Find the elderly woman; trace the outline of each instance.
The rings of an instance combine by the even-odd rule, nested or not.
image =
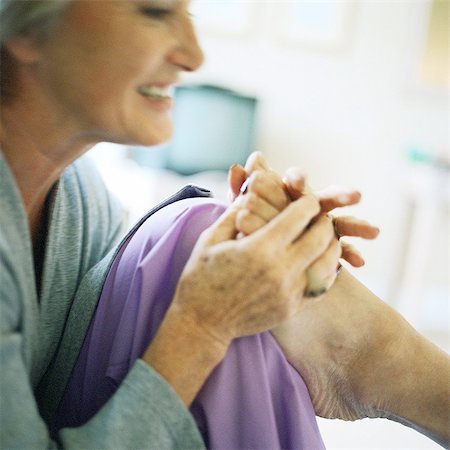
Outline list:
[[[448,375],[448,359],[414,332],[346,273],[341,273],[332,291],[345,310],[355,310],[351,320],[369,318],[375,340],[343,333],[348,321],[329,328],[329,310],[299,309],[317,290],[317,279],[327,288],[339,256],[331,220],[323,215],[315,219],[321,208],[317,199],[308,193],[296,199],[255,234],[236,240],[238,207],[230,207],[200,238],[182,273],[170,305],[154,337],[127,374],[119,389],[101,411],[80,428],[63,429],[52,442],[45,421],[64,387],[55,383],[55,374],[70,372],[85,336],[121,232],[121,212],[92,169],[80,156],[99,141],[155,146],[172,135],[170,90],[181,71],[195,70],[203,60],[190,21],[186,1],[137,0],[133,1],[0,1],[1,27],[0,217],[1,385],[1,447],[38,448],[60,445],[67,447],[162,448],[202,448],[204,444],[186,407],[190,405],[208,376],[223,358],[233,338],[259,333],[284,324],[274,332],[286,354],[306,379],[317,413],[351,419],[368,415],[385,415],[412,424],[442,443],[448,438],[446,427],[447,386],[441,375]],[[406,369],[409,377],[388,392],[381,390],[380,371],[380,346],[385,343],[391,351],[382,368],[386,378]],[[304,317],[317,313],[318,332],[309,329],[308,340],[320,333],[316,356],[301,345]],[[350,355],[358,355],[356,370],[345,346],[332,358],[327,352],[331,345],[344,345],[349,335]],[[412,402],[396,400],[420,386]],[[414,359],[422,357],[431,362],[417,369]],[[338,366],[336,377],[328,379],[329,367]],[[387,331],[376,327],[387,314]]]

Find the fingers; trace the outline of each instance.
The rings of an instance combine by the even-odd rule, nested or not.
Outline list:
[[[271,170],[261,152],[253,152],[248,158],[244,168],[237,164],[233,165],[229,170],[228,179],[230,190],[229,197],[232,202],[238,195],[244,182],[247,180],[246,191],[253,190],[263,197],[267,201],[280,210],[286,206],[288,201],[297,199],[302,195],[305,185],[305,175],[300,169],[294,168],[288,169],[283,180],[279,177],[277,173]],[[270,191],[275,188],[282,191],[281,201],[279,196],[274,195],[276,191]],[[272,180],[272,182],[265,183],[266,180]],[[255,176],[252,179],[251,175]]]
[[[236,216],[236,226],[239,231],[238,237],[252,234],[264,227],[266,223],[274,219],[278,212],[284,209],[292,199],[297,199],[304,195],[311,195],[310,188],[306,185],[304,172],[296,168],[288,169],[283,180],[268,167],[267,163],[261,153],[256,152],[251,155],[247,161],[245,169],[241,166],[235,165],[230,170],[229,179],[232,198],[237,196],[242,185],[245,181],[245,195],[241,195],[240,210]],[[316,193],[322,212],[331,210],[338,207],[348,206],[360,202],[361,195],[357,190],[341,186],[333,185]],[[372,239],[376,238],[380,230],[366,221],[347,216],[333,218],[334,229],[338,238],[342,236],[351,236]],[[280,232],[287,231],[286,238],[282,239],[279,233],[273,233],[273,228],[265,228],[265,232],[271,234],[273,238],[281,240],[286,244],[293,242],[300,236],[305,229],[305,223],[298,217],[298,228],[289,223],[293,219],[286,218]],[[342,258],[355,267],[361,267],[365,262],[361,255],[352,244],[342,243],[342,249],[335,241],[334,247],[338,246],[342,254]],[[322,287],[327,285],[326,281],[322,283]],[[315,268],[311,273],[318,273]],[[330,275],[333,279],[334,275]]]
[[[267,224],[247,238],[256,240],[263,239],[266,243],[275,241],[277,245],[287,246],[298,239],[300,235],[304,232],[309,223],[319,212],[320,206],[314,196],[310,195],[305,195],[299,199],[290,203],[287,207]],[[334,235],[334,231],[330,221],[327,217],[327,219]]]
[[[230,202],[234,201],[235,198],[239,195],[242,184],[244,183],[247,177],[247,174],[245,170],[240,164],[235,164],[230,167],[228,174],[229,196]]]
[[[348,243],[341,241],[342,254],[341,257],[354,267],[362,267],[365,263],[364,259],[363,258],[359,252],[354,246]]]
[[[250,192],[245,195],[240,197],[239,205],[240,209],[237,215],[236,222],[237,227],[243,234],[248,235],[256,231],[263,226],[277,215],[279,211],[253,192]]]
[[[303,270],[309,266],[325,252],[334,238],[334,230],[330,219],[326,215],[321,215],[289,249],[291,256],[291,261],[290,263],[294,269],[298,271]],[[301,202],[306,197],[303,197],[293,203]],[[334,266],[336,269],[337,263],[337,259]]]
[[[214,224],[203,232],[199,240],[205,245],[214,245],[227,240],[235,239],[238,232],[236,225],[236,217],[239,209],[235,206],[231,206],[224,212]]]
[[[249,210],[240,212],[237,217],[238,222],[236,227],[245,235],[250,234],[261,228],[264,224],[272,219],[294,199],[298,198],[304,193],[305,183],[305,178],[303,173],[297,169],[289,169],[286,173],[284,181],[274,172],[269,169],[262,170],[260,169],[266,167],[265,162],[259,154],[255,153],[250,156],[247,167],[254,172],[248,177],[241,189],[242,194],[240,206]]]
[[[358,237],[366,239],[375,239],[378,235],[380,230],[366,221],[349,216],[333,217],[334,226],[337,237],[348,236]],[[354,267],[361,267],[366,263],[358,250],[351,244],[341,241],[342,253],[342,258]]]
[[[238,211],[236,219],[236,223],[237,227],[240,232],[239,238],[240,237],[251,234],[263,227],[267,222],[265,220],[245,209]]]
[[[266,161],[261,152],[253,152],[248,158],[245,167],[246,172],[250,175],[257,170],[266,171],[270,170],[270,169]]]
[[[357,191],[353,189],[347,187],[336,185],[332,185],[322,190],[315,192],[315,194],[319,200],[321,207],[322,212],[328,212],[335,208],[353,205],[358,203],[361,198],[361,194]]]
[[[285,190],[284,185],[280,177],[273,172],[263,172],[259,170],[253,172],[248,179],[247,192],[253,192],[279,211],[283,210],[290,202],[291,200]]]
[[[375,239],[378,235],[380,231],[379,228],[372,225],[368,222],[351,216],[339,216],[333,218],[336,233],[338,237],[345,236],[349,236],[360,237],[366,239]]]
[[[335,280],[337,272],[336,270],[341,253],[341,244],[335,239],[332,240],[327,249],[306,271],[308,282],[305,292],[305,297],[318,297],[328,290]]]
[[[244,169],[240,164],[235,164],[230,167],[228,174],[229,191],[228,195],[230,202],[234,201],[236,197],[240,194],[242,186],[249,176],[250,175],[257,170],[265,172],[270,170],[268,165],[264,158],[260,152],[253,152],[248,158]]]
[[[298,199],[302,195],[304,190],[306,186],[306,176],[300,169],[296,168],[291,168],[286,171],[285,176],[283,180],[286,189],[290,196],[292,200]]]

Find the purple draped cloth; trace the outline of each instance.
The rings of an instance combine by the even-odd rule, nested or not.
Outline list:
[[[121,247],[108,274],[97,308],[57,413],[55,423],[57,428],[79,426],[92,417],[115,391],[134,363],[142,354],[154,336],[172,299],[179,277],[200,233],[214,222],[224,210],[224,206],[213,199],[195,198],[178,201],[161,209],[146,219]],[[301,377],[288,362],[272,335],[267,333],[236,339],[232,342],[224,359],[209,377],[190,409],[209,449],[324,449],[309,394]]]

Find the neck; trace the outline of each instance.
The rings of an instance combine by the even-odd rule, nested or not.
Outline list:
[[[20,191],[23,203],[28,219],[31,234],[34,244],[39,237],[45,202],[52,187],[61,175],[64,169],[91,146],[87,142],[75,137],[75,134],[66,129],[57,126],[48,113],[42,114],[45,109],[34,107],[32,98],[27,101],[20,100],[6,105],[2,105],[0,120],[0,145]]]

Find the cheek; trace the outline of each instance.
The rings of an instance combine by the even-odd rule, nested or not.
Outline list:
[[[140,84],[153,82],[164,62],[161,36],[156,31],[134,23],[132,27],[123,16],[116,14],[105,14],[102,8],[97,8],[97,1],[86,5],[83,1],[83,8],[76,3],[66,27],[60,29],[52,42],[53,47],[48,49],[45,61],[50,61],[49,73],[59,88],[87,98],[93,104],[111,104],[115,97],[123,100],[127,92],[133,90]],[[86,8],[89,8],[89,16],[90,20],[86,20]]]
[[[135,90],[139,85],[151,83],[158,79],[161,63],[156,53],[151,53],[148,48],[142,48],[138,46],[124,46],[122,43],[121,47],[117,47],[111,52],[109,46],[102,54],[94,53],[85,53],[82,61],[79,66],[78,74],[79,78],[76,82],[86,89],[92,97],[93,101],[108,101],[112,96],[111,100],[115,97],[123,101],[126,96],[135,93]]]

